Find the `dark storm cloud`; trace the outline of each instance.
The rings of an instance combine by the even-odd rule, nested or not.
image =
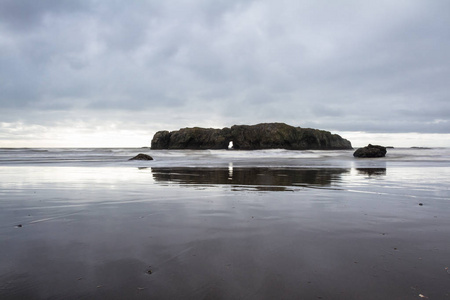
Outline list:
[[[35,115],[50,111],[56,122],[77,112],[113,121],[111,116],[129,118],[132,111],[149,113],[141,121],[179,127],[195,124],[215,126],[274,121],[333,130],[350,130],[382,132],[450,132],[450,106],[448,87],[450,56],[450,1],[379,1],[372,3],[357,1],[256,1],[5,1],[0,1],[0,108],[8,113],[8,123],[17,120],[38,124],[44,121]]]

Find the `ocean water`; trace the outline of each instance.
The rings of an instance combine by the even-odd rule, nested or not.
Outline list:
[[[313,150],[307,151],[294,151],[281,149],[249,151],[209,150],[151,150],[147,148],[52,148],[45,149],[15,148],[0,148],[0,166],[69,166],[92,167],[128,167],[132,166],[155,167],[207,167],[211,168],[228,167],[230,163],[237,167],[241,167],[306,168],[357,168],[418,167],[448,167],[450,163],[450,148],[404,148],[388,149],[387,157],[374,159],[354,159],[352,155],[353,150],[326,151]],[[127,160],[139,153],[150,154],[155,159],[151,162],[133,161]]]
[[[0,299],[424,299],[450,299],[450,148],[389,148],[386,158],[360,159],[352,157],[353,151],[307,151],[271,150],[249,151],[207,150],[151,150],[147,148],[63,149],[0,149]],[[153,161],[128,161],[139,152],[153,156]]]

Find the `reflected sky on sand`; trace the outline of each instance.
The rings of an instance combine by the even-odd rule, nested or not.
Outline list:
[[[114,167],[0,167],[0,299],[328,299],[418,299],[420,294],[433,299],[448,299],[450,292],[448,283],[450,219],[448,180],[450,169],[441,167],[373,168],[297,168],[235,167],[230,164],[222,168]]]

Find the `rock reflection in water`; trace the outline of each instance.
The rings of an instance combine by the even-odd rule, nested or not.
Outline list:
[[[270,190],[274,191],[281,190],[288,190],[293,187],[297,186],[330,186],[332,183],[340,180],[342,174],[350,172],[350,169],[285,169],[263,168],[233,168],[231,164],[228,168],[151,168],[154,180],[159,183],[172,182],[183,184],[214,185],[250,186],[260,190]]]
[[[386,168],[358,168],[356,169],[358,173],[358,174],[372,176],[379,176],[386,175]]]

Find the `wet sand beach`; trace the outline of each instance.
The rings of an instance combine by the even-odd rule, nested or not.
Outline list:
[[[450,213],[448,181],[450,174],[449,167],[432,165],[391,167],[388,162],[385,169],[383,164],[320,168],[248,166],[183,167],[142,165],[125,167],[55,166],[42,165],[24,166],[0,166],[0,299],[450,299]]]

